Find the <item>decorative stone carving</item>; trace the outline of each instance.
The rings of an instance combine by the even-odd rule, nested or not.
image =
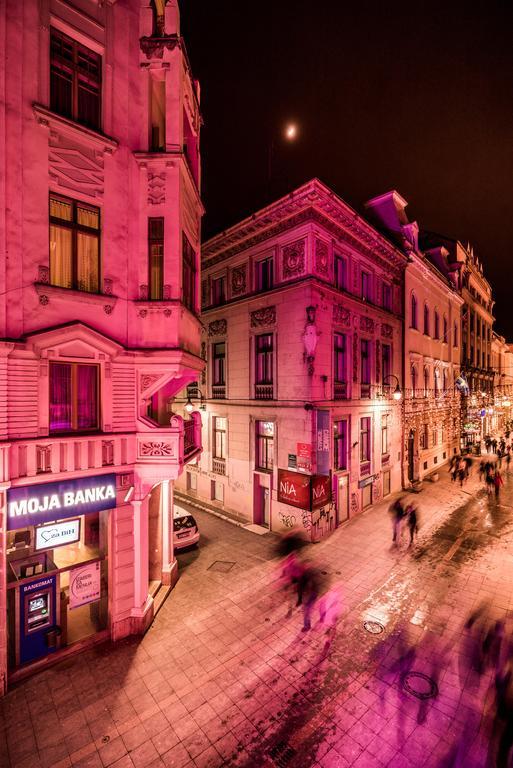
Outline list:
[[[164,49],[165,48],[171,51],[178,45],[178,37],[175,35],[167,35],[165,36],[145,36],[140,39],[140,47],[147,59],[157,58],[162,60]]]
[[[305,268],[305,240],[299,240],[283,247],[282,256],[283,278],[286,279],[302,274]]]
[[[138,311],[138,316],[142,318],[142,319],[146,318],[146,317],[148,313],[146,309],[142,309]]]
[[[250,319],[251,328],[255,328],[265,326],[273,326],[276,322],[276,309],[274,305],[251,312]]]
[[[98,153],[93,149],[78,146],[66,137],[52,131],[50,135],[49,160],[49,175],[55,185],[74,192],[84,193],[92,197],[102,196],[104,191],[104,169],[102,153]]]
[[[236,267],[232,270],[231,279],[231,291],[233,296],[237,296],[245,293],[246,291],[247,280],[246,279],[246,264]]]
[[[315,250],[316,268],[318,273],[326,277],[329,277],[329,251],[327,243],[320,239],[316,238],[315,241]]]
[[[358,352],[358,335],[356,331],[353,334],[353,382],[358,382],[358,361],[359,357]]]
[[[381,326],[381,333],[384,338],[392,338],[393,332],[393,327],[388,324],[383,323]]]
[[[103,309],[106,314],[109,315],[111,314],[113,310],[113,306],[111,305],[104,305]]]
[[[360,330],[369,333],[373,333],[375,328],[375,324],[373,319],[369,317],[363,316],[360,319]]]
[[[38,282],[42,284],[49,284],[49,267],[47,266],[39,266],[38,269]]]
[[[49,300],[48,296],[44,295],[40,295],[39,298],[39,303],[44,306],[48,305],[49,304]]]
[[[140,444],[140,455],[143,456],[168,457],[173,456],[173,449],[171,444],[163,441],[158,442],[146,442]]]
[[[108,278],[104,278],[104,294],[109,296],[113,294],[112,293],[113,280]]]
[[[379,384],[381,380],[381,344],[378,339],[376,342],[376,382]]]
[[[148,285],[146,284],[141,284],[139,287],[139,299],[142,300],[147,300],[148,298]]]
[[[166,318],[170,318],[172,315],[172,310],[168,308],[164,309],[163,313]]]
[[[210,322],[208,328],[208,332],[209,336],[219,336],[227,334],[227,319],[220,319]]]
[[[165,193],[166,181],[166,177],[165,172],[159,173],[159,174],[148,171],[148,195],[147,200],[148,204],[154,205],[164,203],[166,199]]]
[[[154,383],[161,378],[162,374],[142,374],[140,380],[140,392],[143,392],[153,386]]]
[[[350,325],[351,319],[350,311],[346,308],[340,305],[333,305],[333,322],[341,324],[347,327],[351,326]]]

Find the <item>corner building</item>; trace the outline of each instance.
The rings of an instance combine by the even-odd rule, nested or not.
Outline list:
[[[396,386],[402,387],[402,293],[406,256],[319,180],[313,180],[205,243],[202,250],[203,353],[207,359],[206,377],[198,384],[206,409],[203,436],[205,450],[197,464],[190,465],[178,485],[189,496],[233,514],[241,521],[280,531],[303,526],[314,541],[324,537],[340,523],[401,487],[401,405],[392,396]]]
[[[195,412],[185,421],[171,410],[175,394],[201,372],[199,308],[200,175],[199,158],[199,87],[192,77],[181,34],[177,1],[124,0],[31,1],[2,3],[0,31],[8,69],[1,81],[2,137],[0,148],[2,215],[0,226],[0,386],[1,396],[0,443],[1,500],[0,535],[0,687],[90,643],[144,631],[152,620],[156,603],[177,577],[172,538],[172,485],[187,463],[201,451],[201,419]]]

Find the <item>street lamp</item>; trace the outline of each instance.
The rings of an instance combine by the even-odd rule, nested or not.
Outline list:
[[[297,126],[295,123],[291,123],[286,126],[285,133],[285,137],[289,140],[294,140],[297,136],[298,131]]]
[[[392,394],[393,400],[400,401],[402,398],[402,392],[399,381],[398,377],[393,374],[388,374],[390,375],[385,376],[382,383],[385,387],[387,380],[393,378],[396,382],[396,386]]]
[[[189,414],[194,410],[194,407],[191,400],[190,396],[189,395],[186,403],[184,407],[185,411]]]

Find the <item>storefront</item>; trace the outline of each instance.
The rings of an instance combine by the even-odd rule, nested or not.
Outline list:
[[[108,633],[109,623],[109,510],[116,508],[116,474],[105,474],[83,478],[11,488],[7,492],[7,542],[6,553],[7,587],[8,662],[11,673],[47,658],[74,645]]]

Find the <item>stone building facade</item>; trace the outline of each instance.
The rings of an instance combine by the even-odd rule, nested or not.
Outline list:
[[[0,459],[0,686],[98,639],[144,631],[153,617],[155,589],[176,579],[171,516],[173,482],[202,448],[199,413],[184,423],[169,407],[176,393],[200,374],[199,269],[200,221],[199,88],[191,73],[180,31],[177,2],[31,0],[21,3],[9,0],[0,7],[0,33],[5,52],[1,88],[0,196],[3,214],[0,220]]]
[[[401,403],[393,398],[394,390],[402,388],[402,298],[406,256],[317,179],[312,181],[205,243],[202,250],[203,353],[207,360],[206,376],[199,385],[206,410],[203,420],[203,453],[196,466],[190,465],[177,485],[190,496],[224,508],[245,522],[283,531],[299,524],[309,531],[314,540],[325,536],[339,523],[402,487]]]

